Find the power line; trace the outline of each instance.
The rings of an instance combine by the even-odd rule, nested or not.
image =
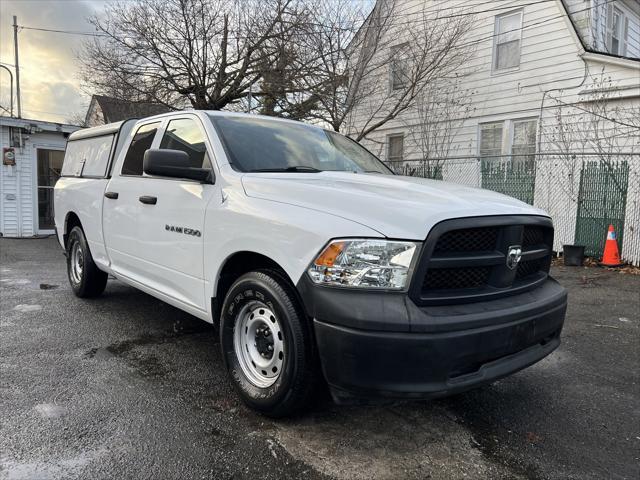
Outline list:
[[[514,32],[520,31],[552,21],[564,18],[566,14],[560,14],[555,16],[547,17],[539,21],[507,31],[496,33],[455,46],[454,48],[460,48],[470,46],[495,37]],[[508,9],[517,7],[522,8],[528,6],[557,1],[555,0],[538,0],[536,1],[523,4],[513,3],[499,7],[477,11],[436,17],[437,20],[456,18],[467,16],[474,16],[478,14]],[[115,40],[116,36],[112,34],[96,32],[85,32],[25,26],[22,24],[21,29],[47,32],[73,35],[86,36],[98,38],[111,38]],[[594,9],[615,1],[616,0],[606,0],[605,2],[571,12],[574,14]],[[395,27],[423,22],[423,18],[415,20],[391,24]],[[250,36],[230,36],[227,38],[239,40],[254,38]],[[419,15],[424,12],[415,12],[396,15],[397,16],[414,16]],[[318,23],[310,23],[310,25],[325,27],[326,25]],[[474,6],[488,4],[494,2],[488,1],[473,5]],[[375,28],[372,26],[362,25],[360,29]],[[134,39],[137,37],[125,36],[120,39]],[[299,33],[298,36],[307,37],[307,33]]]
[[[516,7],[520,8],[545,3],[555,2],[557,0],[539,0],[522,4],[513,3],[499,7],[465,13],[452,14],[437,17],[437,20],[456,18],[468,16],[474,16],[478,14],[508,9]],[[69,30],[53,29],[21,25],[20,29],[85,36],[113,38],[114,36],[106,33],[74,31]],[[412,12],[399,14],[395,14],[394,17],[407,16],[414,16],[420,14],[439,11],[441,9],[434,9],[430,10],[424,10],[421,12]],[[393,24],[395,26],[399,26],[422,22],[422,19],[415,20]],[[470,9],[479,5],[483,5],[493,3],[493,0],[487,1],[467,7]],[[228,38],[239,39],[247,39],[252,37],[246,36],[231,36]],[[310,22],[306,22],[309,25],[325,27],[325,24]],[[358,21],[354,21],[352,27],[362,22]],[[366,26],[363,25],[364,28],[374,28]],[[616,0],[608,0],[607,3]],[[452,7],[444,7],[445,10]],[[575,14],[583,10],[577,10]],[[584,10],[586,10],[595,7],[590,7]],[[125,38],[135,38],[133,37],[122,37]],[[307,35],[302,33],[299,35]]]
[[[18,27],[22,30],[28,30],[48,32],[55,33],[67,34],[76,35],[98,37],[110,37],[109,35],[105,34],[86,32],[75,31],[52,29],[36,27],[31,27],[22,25]]]

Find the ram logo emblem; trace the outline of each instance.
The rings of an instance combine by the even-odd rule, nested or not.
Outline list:
[[[514,246],[510,246],[508,249],[506,260],[507,267],[512,270],[516,268],[520,261],[522,257],[522,250],[520,245],[516,245]]]

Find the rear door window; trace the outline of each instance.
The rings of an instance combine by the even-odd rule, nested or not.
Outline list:
[[[82,139],[68,142],[64,157],[64,161],[61,173],[64,176],[103,177],[105,176],[115,135],[108,135],[98,137]]]
[[[160,145],[160,149],[168,149],[184,151],[190,156],[191,167],[211,169],[211,164],[207,153],[204,134],[194,119],[185,118],[181,119],[171,120],[168,124]]]
[[[143,159],[145,151],[151,148],[155,135],[160,125],[160,121],[140,126],[135,134],[126,154],[121,172],[122,175],[142,175],[143,171]]]

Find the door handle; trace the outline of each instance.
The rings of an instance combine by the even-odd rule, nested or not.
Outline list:
[[[157,197],[153,196],[148,196],[144,195],[146,196],[140,196],[139,199],[140,202],[145,204],[154,205],[157,203]]]
[[[105,192],[104,196],[107,198],[112,199],[118,199],[119,195],[118,192],[114,192],[108,191],[109,192]]]

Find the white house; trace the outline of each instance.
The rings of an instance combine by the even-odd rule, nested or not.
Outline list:
[[[1,116],[0,121],[0,137],[2,149],[2,164],[0,168],[0,235],[7,237],[26,237],[54,233],[53,215],[53,187],[59,176],[68,135],[80,127],[37,120],[22,119]]]
[[[600,253],[608,224],[614,224],[622,241],[622,258],[640,265],[640,2],[636,0],[461,1],[395,0],[394,12],[400,26],[416,20],[428,25],[432,15],[436,20],[471,15],[474,21],[463,43],[469,58],[459,70],[426,98],[370,134],[361,142],[401,171],[501,191],[551,212],[556,226],[556,250],[561,250],[563,244],[586,244],[588,255]],[[378,53],[392,58],[374,81],[387,84],[392,93],[399,83],[410,57],[398,62],[397,48],[413,40],[402,35],[402,27],[390,31],[389,48]],[[372,117],[365,101],[350,114],[348,130],[355,132]]]
[[[133,118],[142,118],[168,112],[169,108],[158,103],[141,101],[130,101],[102,95],[92,95],[92,97],[84,121],[85,126],[90,127],[112,123]]]

